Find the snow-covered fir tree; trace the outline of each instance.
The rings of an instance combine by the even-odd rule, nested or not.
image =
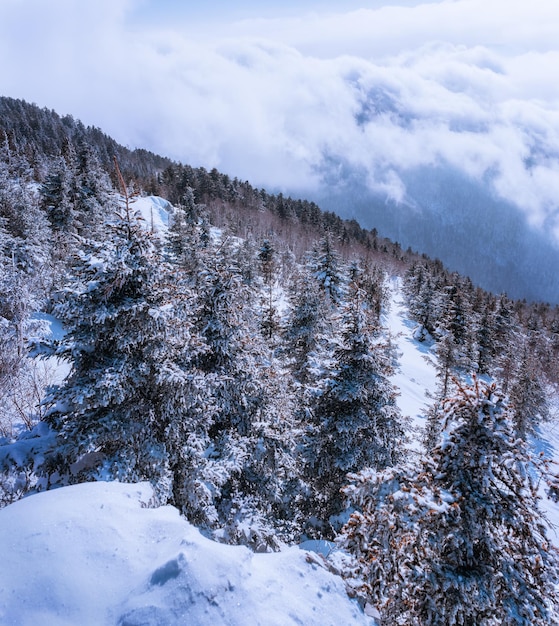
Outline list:
[[[404,432],[396,401],[395,391],[388,379],[390,368],[384,347],[374,338],[378,331],[372,326],[370,312],[366,304],[365,294],[359,285],[358,277],[354,272],[339,318],[340,331],[334,340],[328,361],[323,359],[315,365],[314,383],[308,390],[308,423],[302,447],[306,478],[310,486],[309,510],[327,529],[330,518],[344,512],[345,506],[340,490],[345,483],[347,473],[366,467],[384,468],[400,460],[403,448]]]
[[[310,369],[314,355],[327,340],[330,313],[316,280],[305,267],[295,271],[288,294],[290,305],[283,331],[281,351],[285,356],[295,383],[305,385],[310,379]]]
[[[0,436],[12,436],[12,424],[15,420],[16,416],[12,414],[13,406],[13,394],[26,359],[26,349],[25,342],[26,328],[29,324],[30,309],[32,305],[29,289],[29,285],[24,272],[18,266],[16,260],[16,249],[18,245],[18,240],[5,230],[5,219],[0,219],[0,388],[2,392],[0,399]]]
[[[520,346],[520,353],[517,357],[516,367],[509,385],[509,399],[511,410],[513,426],[517,436],[524,440],[529,436],[534,436],[542,423],[549,420],[550,414],[549,403],[542,376],[537,365],[537,361],[525,340],[524,345]]]
[[[73,190],[74,184],[73,173],[64,158],[60,156],[52,162],[49,172],[40,189],[42,206],[47,215],[50,223],[55,231],[62,231],[71,232],[75,230],[76,212],[74,204]]]
[[[274,300],[274,295],[275,275],[277,267],[277,253],[272,243],[269,239],[265,239],[261,245],[258,254],[258,259],[260,266],[260,271],[264,286],[264,294],[262,299],[261,329],[264,336],[270,341],[278,329],[279,325],[277,310]]]
[[[326,233],[314,247],[308,257],[307,265],[309,269],[318,282],[329,304],[334,305],[339,304],[343,296],[344,288],[344,283],[340,256],[335,247],[330,233]]]
[[[206,453],[208,461],[206,472],[210,479],[215,519],[212,527],[213,535],[225,541],[246,543],[258,548],[275,547],[274,524],[284,525],[284,521],[269,514],[272,506],[280,501],[281,484],[278,480],[288,470],[279,466],[291,463],[289,419],[276,417],[278,404],[268,382],[275,380],[274,365],[265,358],[266,352],[257,324],[258,316],[249,303],[257,301],[251,286],[243,281],[243,272],[236,260],[238,256],[234,242],[225,240],[203,258],[196,285],[197,301],[192,321],[208,348],[195,360],[196,367],[206,375],[206,389],[216,408],[208,434],[210,443]]]
[[[152,238],[138,218],[130,212],[128,205],[108,227],[110,235],[101,243],[84,239],[74,266],[74,277],[65,290],[63,299],[55,311],[68,329],[65,337],[45,351],[68,361],[72,368],[64,383],[49,390],[47,401],[50,405],[47,421],[58,434],[56,451],[43,469],[52,481],[73,482],[95,477],[107,476],[122,480],[153,480],[165,501],[173,488],[166,445],[166,431],[177,410],[170,400],[180,389],[175,375],[165,376],[168,356],[164,339],[166,317],[171,314],[167,296],[161,287],[162,261]]]
[[[425,264],[416,263],[407,271],[404,277],[404,292],[407,297],[408,305],[411,317],[419,323],[419,327],[416,330],[415,336],[422,342],[428,335],[434,334],[437,320],[440,313],[442,296],[438,291],[437,279],[432,276]]]
[[[555,624],[552,608],[555,601],[559,570],[556,551],[547,538],[543,519],[538,507],[537,486],[532,482],[529,457],[525,449],[513,436],[509,414],[494,387],[475,379],[471,386],[460,386],[458,394],[447,401],[445,407],[446,426],[439,444],[418,464],[406,464],[380,472],[366,470],[351,477],[353,482],[344,492],[358,509],[341,533],[340,544],[354,555],[356,560],[347,572],[351,584],[381,611],[383,623],[424,626],[521,626]]]
[[[174,265],[179,267],[182,274],[183,279],[188,278],[191,285],[195,283],[200,264],[200,251],[207,247],[209,240],[208,228],[203,205],[197,204],[194,199],[194,195],[191,188],[187,188],[185,192],[170,218],[170,223],[166,238],[167,242],[166,250]]]

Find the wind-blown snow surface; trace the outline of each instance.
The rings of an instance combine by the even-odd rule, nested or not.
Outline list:
[[[374,624],[346,594],[342,580],[306,559],[307,553],[295,547],[273,554],[254,554],[245,548],[219,544],[205,538],[172,507],[149,508],[152,491],[148,485],[97,482],[72,486],[31,496],[0,510],[0,553],[3,559],[0,574],[0,624],[19,626],[101,626],[105,625],[138,626],[190,625],[195,626],[284,626],[295,625],[338,626],[369,625]]]

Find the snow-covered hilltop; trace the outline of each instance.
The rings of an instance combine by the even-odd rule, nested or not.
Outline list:
[[[52,626],[166,625],[227,626],[364,626],[373,623],[346,594],[343,581],[307,558],[307,553],[295,547],[273,554],[254,554],[245,547],[224,545],[206,539],[171,506],[151,508],[152,491],[148,484],[129,484],[97,482],[63,488],[24,499],[0,511],[0,552],[3,558],[0,573],[0,624],[17,626],[47,625]]]

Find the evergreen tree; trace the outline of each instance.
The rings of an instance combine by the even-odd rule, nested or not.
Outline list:
[[[537,486],[531,482],[528,455],[513,437],[507,411],[494,388],[475,380],[472,386],[461,387],[458,395],[448,400],[445,407],[446,427],[440,442],[418,466],[406,465],[376,473],[368,470],[352,477],[352,484],[344,491],[360,512],[354,514],[342,532],[340,543],[358,558],[348,573],[352,584],[363,591],[369,601],[378,606],[386,623],[443,626],[530,626],[555,623],[551,608],[556,599],[555,586],[559,579],[559,567],[556,552],[545,536],[545,525],[538,507]]]
[[[74,267],[74,278],[65,291],[63,300],[56,308],[56,313],[65,324],[68,334],[49,350],[72,365],[65,382],[50,389],[48,400],[51,407],[46,420],[58,433],[57,453],[44,468],[53,480],[57,473],[60,480],[73,482],[102,476],[131,481],[150,479],[155,484],[163,500],[168,498],[173,488],[165,439],[167,430],[175,412],[172,400],[180,389],[178,377],[172,374],[175,368],[166,366],[168,358],[165,336],[165,317],[170,314],[164,292],[160,288],[162,264],[151,236],[136,217],[131,215],[127,204],[126,209],[111,226],[111,237],[102,242],[84,241]]]
[[[23,366],[26,353],[25,336],[29,321],[30,308],[32,304],[26,277],[16,263],[16,255],[15,251],[19,241],[4,229],[5,220],[0,218],[0,391],[0,436],[12,436],[12,424],[16,421],[13,411],[12,395]]]
[[[365,295],[365,299],[375,324],[380,325],[380,321],[382,310],[388,304],[389,291],[386,285],[386,272],[379,266],[366,266],[363,271],[357,271],[356,279],[363,290]],[[349,272],[354,272],[357,265],[353,264],[353,269]]]
[[[338,305],[342,299],[344,290],[342,270],[340,257],[338,253],[334,248],[331,235],[327,232],[313,249],[309,257],[307,265],[309,269],[317,281],[328,303],[334,306]]]
[[[422,442],[425,450],[429,452],[438,444],[444,425],[444,409],[443,405],[445,397],[443,395],[442,388],[438,390],[432,403],[427,409],[425,429],[423,434],[423,438]]]
[[[509,387],[509,398],[511,409],[513,427],[517,436],[524,440],[530,435],[534,435],[541,423],[549,419],[550,414],[547,396],[542,380],[542,376],[537,367],[529,347],[526,342],[521,349],[520,357],[516,364],[516,368]]]
[[[295,381],[299,384],[305,385],[310,379],[311,360],[314,354],[326,340],[329,318],[329,312],[326,307],[320,290],[314,278],[306,269],[302,268],[297,274],[289,291],[290,309],[282,337],[283,343],[281,351],[285,355]]]
[[[79,145],[75,160],[75,170],[73,180],[74,212],[75,210],[77,233],[93,239],[115,209],[112,189],[108,175],[101,167],[99,159],[92,145],[82,140]]]
[[[261,328],[264,335],[268,340],[271,340],[278,327],[277,312],[274,302],[274,278],[277,264],[276,257],[276,251],[270,241],[266,238],[263,242],[258,253],[258,257],[265,290],[265,294],[263,298]]]
[[[475,332],[476,336],[475,341],[477,353],[477,370],[479,374],[489,374],[492,370],[495,351],[495,347],[493,329],[493,312],[490,308],[490,303],[485,303],[481,314],[476,325]]]
[[[370,325],[363,291],[353,279],[340,319],[341,331],[332,351],[330,361],[317,364],[318,373],[315,387],[310,389],[309,411],[310,420],[303,446],[307,480],[311,487],[310,507],[319,520],[327,523],[331,516],[340,514],[346,508],[340,492],[348,472],[354,472],[365,467],[384,468],[397,462],[402,455],[403,430],[395,399],[395,392],[387,376],[391,371],[380,346],[372,343],[373,330]]]
[[[469,318],[461,295],[458,289],[454,284],[445,288],[443,303],[435,331],[437,339],[436,352],[438,359],[437,364],[438,376],[441,382],[441,398],[447,398],[450,391],[450,383],[452,376],[471,365],[468,356],[468,341],[466,325]]]
[[[4,230],[14,238],[11,250],[11,257],[18,267],[25,272],[27,276],[39,280],[41,274],[45,274],[44,267],[40,266],[46,262],[49,251],[50,232],[43,212],[40,208],[36,195],[26,179],[15,176],[8,164],[0,162],[0,219]]]
[[[495,370],[501,386],[504,393],[507,394],[509,385],[517,361],[516,346],[518,339],[515,327],[514,313],[512,308],[512,304],[505,295],[501,295],[498,301],[493,321],[494,358]]]
[[[429,336],[435,334],[436,325],[440,312],[442,299],[439,286],[437,280],[431,274],[426,266],[422,264],[418,264],[411,267],[404,277],[403,290],[407,298],[408,307],[411,318],[416,321],[419,325],[414,334],[419,341],[423,341]]]
[[[276,520],[269,514],[270,508],[277,500],[278,485],[270,489],[272,472],[277,472],[279,478],[283,472],[278,465],[279,461],[288,463],[290,456],[289,445],[283,450],[278,445],[287,434],[288,420],[274,420],[273,396],[266,393],[264,346],[260,342],[260,334],[255,327],[257,316],[249,306],[253,299],[250,286],[242,281],[242,271],[235,261],[235,250],[226,240],[215,250],[205,256],[196,287],[197,301],[193,321],[207,348],[195,361],[196,367],[206,375],[208,393],[216,409],[208,433],[208,448],[205,453],[208,460],[207,474],[212,474],[211,488],[216,517],[211,529],[215,537],[227,542],[243,542],[259,549],[276,546]],[[268,366],[267,379],[276,379]]]
[[[195,203],[192,189],[188,188],[172,214],[167,234],[167,240],[166,251],[173,264],[179,267],[184,277],[189,276],[191,285],[195,284],[200,267],[202,250],[207,247],[204,219],[203,206]]]
[[[52,164],[45,180],[40,189],[42,201],[42,206],[54,231],[72,232],[76,230],[76,210],[74,202],[74,187],[75,185],[74,174],[68,165],[65,159],[59,156]]]

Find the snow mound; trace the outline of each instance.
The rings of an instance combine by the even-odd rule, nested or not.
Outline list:
[[[314,563],[307,562],[307,552],[293,548],[274,554],[254,554],[245,548],[219,544],[206,539],[171,506],[149,508],[153,495],[150,485],[97,482],[72,486],[31,496],[0,510],[0,552],[4,566],[0,570],[0,623],[27,626],[42,624],[53,626],[101,626],[107,624],[123,626],[154,626],[188,624],[200,626],[370,625],[374,624],[345,593],[343,581]]]
[[[132,201],[130,206],[133,211],[139,211],[145,221],[147,228],[157,233],[165,233],[169,225],[169,218],[173,211],[173,208],[170,202],[158,196],[147,196],[137,198]]]

